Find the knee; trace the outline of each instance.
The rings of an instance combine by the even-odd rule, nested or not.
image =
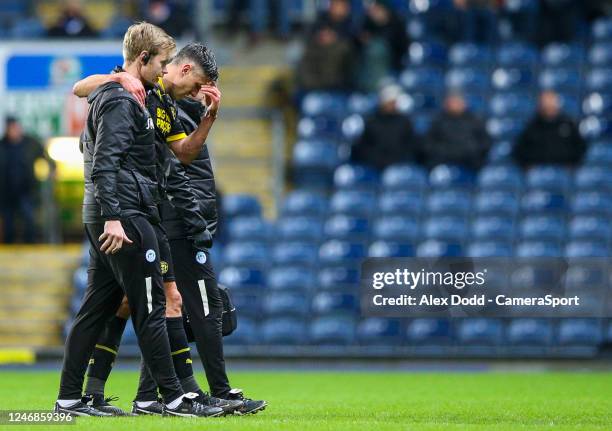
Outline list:
[[[166,287],[165,291],[166,295],[166,315],[169,317],[177,317],[181,315],[182,305],[182,298],[175,284],[174,283]]]
[[[116,313],[117,316],[125,319],[129,318],[130,314],[130,310],[128,301],[126,296],[124,296],[118,309]]]

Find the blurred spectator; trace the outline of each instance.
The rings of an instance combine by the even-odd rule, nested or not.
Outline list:
[[[498,2],[495,0],[452,0],[455,10],[453,15],[451,12],[450,16],[456,15],[459,31],[459,37],[463,40],[476,43],[484,43],[489,44],[495,41],[497,33],[497,6]]]
[[[283,39],[288,38],[290,31],[290,23],[289,10],[290,2],[285,0],[232,0],[230,7],[227,26],[230,33],[234,32],[239,25],[241,14],[246,11],[248,14],[250,38],[252,43],[257,43],[267,29],[268,29],[270,16],[274,13],[276,28],[276,36]]]
[[[543,46],[549,43],[556,42],[570,42],[575,39],[579,15],[581,12],[578,2],[571,0],[540,0],[539,28],[537,33],[539,37],[538,42]]]
[[[321,28],[327,27],[333,29],[339,38],[352,42],[356,36],[356,30],[351,17],[352,13],[351,2],[348,0],[331,0],[327,9],[320,13],[314,25],[313,34]]]
[[[48,29],[47,33],[49,37],[93,37],[98,36],[96,32],[90,25],[86,17],[82,14],[81,5],[79,0],[68,0],[65,5],[62,13],[58,21],[55,25]]]
[[[476,116],[467,110],[465,100],[460,93],[452,92],[445,98],[443,111],[439,113],[433,121],[427,136],[424,149],[426,162],[430,167],[443,163],[460,165],[477,171],[484,163],[490,146],[490,138],[487,133],[484,123]]]
[[[530,120],[525,129],[520,135],[513,151],[513,156],[519,164],[525,167],[535,164],[549,164],[576,165],[580,163],[586,150],[586,145],[573,120],[568,116],[560,111],[558,95],[552,91],[545,91],[540,95],[538,111],[534,117]]]
[[[352,44],[344,39],[339,38],[337,33],[330,26],[321,26],[313,35],[307,43],[304,54],[297,69],[297,80],[301,91],[324,90],[341,91],[350,89],[352,79],[352,58],[354,51]]]
[[[358,79],[360,88],[364,91],[373,91],[377,86],[381,79],[394,72],[399,73],[403,68],[403,59],[408,49],[408,41],[405,21],[391,8],[389,0],[375,0],[368,5],[360,39],[362,45],[361,50],[361,62]]]
[[[372,116],[366,119],[364,132],[352,150],[351,159],[355,162],[362,163],[381,170],[394,163],[419,161],[419,145],[409,117],[398,110],[398,101],[402,95],[402,89],[396,85],[388,85],[381,90],[379,108]]]
[[[193,30],[189,16],[182,6],[176,2],[172,2],[168,0],[151,0],[148,5],[146,16],[147,21],[161,28],[173,37],[180,37],[188,32],[192,32]]]
[[[45,153],[40,142],[24,133],[21,124],[13,117],[7,117],[5,135],[0,142],[0,205],[3,222],[3,233],[4,243],[16,243],[16,221],[19,217],[23,224],[23,241],[29,243],[35,242],[35,224],[34,217],[36,194],[36,179],[34,173],[34,164],[37,159],[45,157]]]

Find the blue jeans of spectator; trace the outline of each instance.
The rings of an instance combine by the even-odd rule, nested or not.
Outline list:
[[[23,242],[28,243],[33,243],[35,235],[34,205],[31,198],[31,196],[19,196],[16,201],[9,204],[2,208],[3,228],[3,234],[4,242],[8,244],[15,243],[16,241],[16,220],[20,215],[23,226]]]

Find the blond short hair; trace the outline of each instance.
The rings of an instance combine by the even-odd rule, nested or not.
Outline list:
[[[152,24],[145,22],[140,22],[130,26],[124,35],[123,46],[123,57],[125,62],[132,63],[144,51],[148,51],[151,57],[167,50],[176,50],[176,45],[175,40],[162,29]]]

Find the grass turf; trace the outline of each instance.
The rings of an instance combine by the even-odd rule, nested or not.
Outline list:
[[[25,426],[0,428],[18,430],[33,429],[105,431],[176,430],[289,430],[430,430],[612,430],[612,373],[400,373],[314,372],[236,372],[231,374],[233,386],[246,388],[249,395],[268,399],[269,405],[265,411],[254,416],[198,419],[143,417],[127,418],[78,418],[76,426]],[[0,371],[0,410],[19,409],[51,409],[56,395],[59,373],[43,371],[26,372]],[[118,406],[128,409],[137,385],[136,372],[118,370],[112,373],[106,393],[119,396]]]

